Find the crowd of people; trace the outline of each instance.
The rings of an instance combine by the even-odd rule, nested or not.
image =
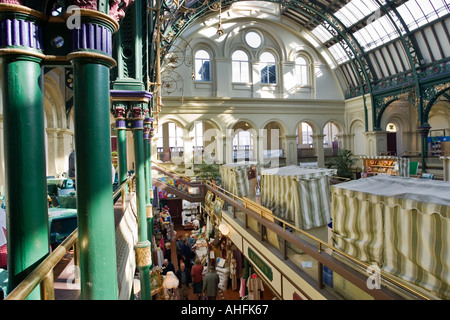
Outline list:
[[[179,281],[177,295],[179,300],[188,300],[191,292],[195,295],[198,300],[216,300],[219,290],[219,276],[216,271],[214,266],[210,266],[205,270],[206,266],[203,265],[201,260],[195,255],[194,244],[194,239],[188,232],[178,236],[175,241],[176,261],[172,261],[172,247],[173,241],[167,231],[167,215],[170,215],[165,207],[161,215],[159,228],[162,236],[161,238],[160,247],[164,255],[164,259],[161,273],[164,277],[170,270],[176,275]],[[177,270],[175,265],[178,266]]]
[[[192,248],[189,242],[190,236],[187,234],[183,236],[179,236],[176,242],[176,250],[178,270],[175,269],[175,265],[172,261],[170,246],[167,246],[170,242],[165,243],[167,248],[164,255],[165,258],[163,263],[162,272],[164,276],[171,270],[177,277],[179,281],[178,290],[178,296],[179,300],[188,300],[191,291],[197,298],[199,300],[205,299],[210,300],[216,300],[219,289],[219,277],[214,266],[210,266],[206,272],[204,267],[200,259],[195,257],[195,253]],[[191,262],[195,258],[193,263]]]

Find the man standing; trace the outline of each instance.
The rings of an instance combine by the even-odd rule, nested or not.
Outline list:
[[[162,275],[166,275],[167,273],[167,272],[171,271],[175,273],[175,269],[173,264],[168,259],[164,259],[162,269]]]
[[[207,297],[208,300],[216,300],[217,295],[219,290],[218,285],[220,281],[219,276],[216,272],[215,267],[213,266],[209,266],[208,270],[210,271],[206,274],[204,281],[203,279],[203,292]]]
[[[179,299],[182,300],[188,300],[189,293],[189,289],[190,285],[192,282],[191,271],[186,268],[184,263],[180,263],[180,268],[176,273],[176,275],[179,280],[178,291],[179,289]]]

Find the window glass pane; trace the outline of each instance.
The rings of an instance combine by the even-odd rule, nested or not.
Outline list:
[[[325,42],[332,38],[333,36],[326,28],[321,25],[317,26],[312,32],[321,42]]]
[[[195,80],[200,81],[210,81],[210,68],[209,53],[204,50],[200,50],[196,52],[195,57]]]
[[[238,50],[233,53],[232,58],[232,81],[235,82],[249,82],[249,67],[248,58],[247,54],[243,51],[242,50]]]
[[[345,62],[349,60],[349,58],[347,54],[343,48],[340,43],[336,43],[336,44],[330,47],[329,49],[332,55],[336,60],[338,64],[344,63]]]
[[[250,32],[249,32],[245,35],[245,39],[248,45],[253,48],[259,48],[262,42],[261,36],[256,32],[252,31]]]
[[[261,83],[268,84],[275,84],[276,82],[276,73],[275,58],[271,53],[265,52],[261,55],[260,59],[261,71]]]
[[[297,85],[307,85],[308,83],[308,77],[307,70],[308,72],[307,62],[305,58],[301,57],[297,57],[295,61],[295,74],[297,82]]]

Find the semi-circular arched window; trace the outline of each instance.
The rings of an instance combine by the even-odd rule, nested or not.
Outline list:
[[[295,71],[296,85],[299,86],[305,86],[309,84],[308,77],[308,62],[304,57],[300,56],[295,59]]]
[[[211,81],[210,68],[210,56],[208,52],[204,50],[198,50],[195,54],[195,80],[198,81]]]
[[[236,50],[232,55],[232,82],[249,82],[250,79],[249,74],[249,59],[247,54],[242,50]]]
[[[265,52],[261,54],[260,59],[261,83],[264,84],[276,84],[276,62],[275,57],[273,54],[268,52]]]

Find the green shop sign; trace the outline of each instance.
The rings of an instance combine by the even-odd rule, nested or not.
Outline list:
[[[273,275],[271,267],[264,262],[251,248],[248,248],[248,252],[249,258],[270,281],[274,280],[273,279]]]

